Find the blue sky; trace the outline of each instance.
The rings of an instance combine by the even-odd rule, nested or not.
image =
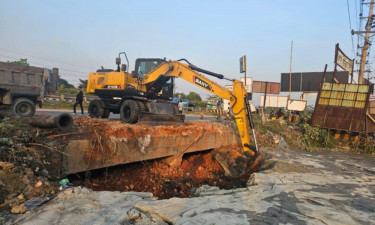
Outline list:
[[[293,72],[314,71],[322,71],[327,62],[329,70],[333,70],[334,50],[335,44],[339,43],[344,52],[349,56],[353,55],[346,0],[325,0],[305,1],[297,0],[199,1],[110,1],[40,1],[0,0],[0,61],[13,60],[27,58],[31,65],[60,68],[61,76],[74,84],[78,84],[78,78],[87,79],[88,73],[102,66],[109,68],[115,68],[115,58],[120,51],[126,51],[130,61],[130,69],[134,70],[134,60],[139,57],[159,57],[174,60],[185,58],[197,66],[225,75],[230,78],[239,78],[239,58],[243,55],[247,55],[248,75],[255,80],[280,82],[280,73],[289,71],[290,50],[291,40],[294,41]],[[184,82],[178,81],[177,92],[195,91],[207,97],[207,93]],[[356,1],[350,0],[350,6],[352,25],[354,30],[357,17],[355,13]],[[218,81],[224,85],[229,82]]]

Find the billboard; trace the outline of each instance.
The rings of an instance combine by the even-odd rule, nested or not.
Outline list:
[[[266,101],[265,106],[268,107],[285,108],[287,106],[288,96],[266,96]],[[264,95],[260,96],[260,107],[263,107],[264,101]]]
[[[254,81],[253,82],[253,93],[265,93],[267,89],[267,94],[279,94],[280,92],[280,83],[272,82]]]
[[[287,105],[287,107],[286,107],[288,111],[304,111],[305,107],[306,109],[307,101],[299,100],[288,100]]]
[[[244,84],[246,92],[251,93],[252,91],[252,78],[250,77],[246,77],[246,86],[245,83],[245,78],[243,77],[241,77],[240,80]]]
[[[318,92],[320,88],[320,84],[321,84],[324,72],[299,72],[295,73],[291,73],[291,92]],[[290,73],[281,73],[281,92],[289,92]],[[348,83],[349,72],[345,71],[336,71],[335,75],[336,79],[339,83]],[[333,71],[327,73],[326,71],[325,82],[333,82]]]
[[[319,93],[312,120],[312,124],[313,126],[317,125],[322,128],[341,130],[351,132],[362,132],[365,128],[365,113],[367,109],[369,97],[372,87],[368,85],[358,84],[351,84],[323,83],[322,88]]]
[[[244,56],[240,58],[240,73],[242,73],[246,72],[246,56]]]
[[[346,71],[350,72],[349,73],[349,74],[353,74],[353,71],[354,61],[345,55],[339,47],[339,44],[337,44],[336,47],[336,64]]]

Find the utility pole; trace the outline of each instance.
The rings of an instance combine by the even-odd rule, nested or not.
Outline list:
[[[358,77],[358,84],[363,84],[364,82],[364,76],[366,61],[367,53],[369,46],[370,33],[372,33],[374,32],[371,32],[372,22],[372,16],[373,12],[374,0],[370,0],[372,1],[368,3],[361,3],[364,4],[368,4],[370,8],[369,9],[369,13],[367,19],[365,35],[364,41],[364,45],[362,49],[362,53],[361,57],[360,66]],[[352,34],[357,33],[355,34],[365,33],[362,31],[352,31]]]
[[[291,86],[292,80],[291,76],[292,72],[292,62],[293,46],[293,39],[291,42],[291,46],[290,61],[290,72],[289,76],[290,74],[289,79],[289,94],[288,99],[290,99],[291,95]]]

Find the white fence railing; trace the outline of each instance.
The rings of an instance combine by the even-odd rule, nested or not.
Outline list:
[[[52,94],[50,94],[44,97],[44,100],[50,101],[54,101],[59,102],[59,101],[74,102],[76,101],[76,94],[57,93],[56,93]],[[89,102],[96,99],[100,99],[96,96],[85,96],[83,97],[85,102]]]

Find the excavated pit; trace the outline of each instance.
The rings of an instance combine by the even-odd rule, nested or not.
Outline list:
[[[216,186],[222,189],[230,189],[234,188],[245,187],[251,171],[238,178],[232,178],[226,175],[224,170],[221,166],[215,159],[212,151],[185,154],[180,167],[172,167],[166,164],[162,159],[139,162],[86,172],[68,176],[75,185],[81,185],[92,189],[96,191],[126,191],[151,192],[156,198],[163,199],[174,197],[191,197],[195,196],[195,190],[204,184],[212,186]]]
[[[119,121],[114,121],[85,118],[75,118],[77,133],[67,137],[68,143],[62,163],[62,169],[76,185],[81,185],[91,188],[96,191],[127,191],[150,192],[156,197],[162,199],[173,197],[191,197],[195,195],[195,190],[205,184],[225,189],[237,188],[245,186],[250,173],[254,171],[251,163],[247,165],[237,158],[243,150],[237,146],[236,130],[229,126],[215,122],[189,122],[182,124],[177,124],[156,126],[123,124]],[[233,177],[226,175],[233,173],[227,169],[244,172],[227,164],[223,165],[223,158],[240,167],[248,168],[242,176]]]

